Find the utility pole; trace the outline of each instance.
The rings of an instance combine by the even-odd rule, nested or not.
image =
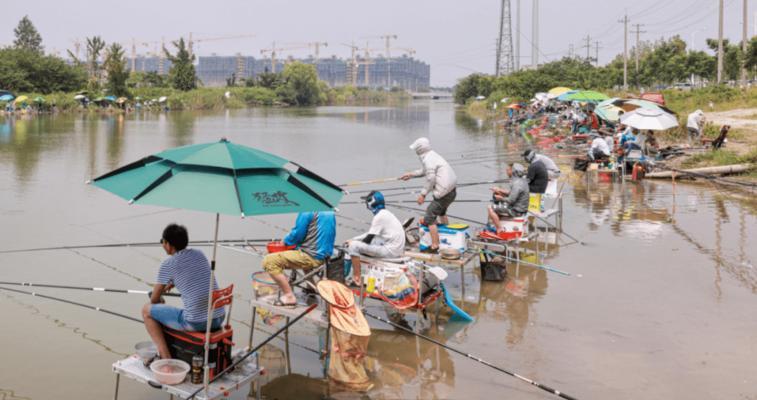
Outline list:
[[[623,89],[626,90],[628,89],[627,78],[628,48],[628,24],[629,20],[627,14],[625,14],[623,20],[618,21],[624,24],[624,64],[623,85]]]
[[[636,41],[634,53],[635,53],[635,69],[637,76],[639,72],[639,68],[640,46],[640,34],[642,33],[646,33],[646,31],[641,31],[640,28],[644,24],[635,24],[636,29],[634,33],[636,34]]]
[[[568,57],[572,59],[574,56],[574,46],[571,42],[571,44],[569,44]]]
[[[515,53],[514,57],[515,71],[520,70],[520,46],[521,24],[521,0],[516,0],[516,21],[515,44]]]
[[[590,53],[591,47],[591,39],[590,35],[587,35],[584,39],[586,42],[586,44],[580,47],[585,48],[586,48],[587,53],[586,54],[586,61],[590,63],[591,61]]]
[[[595,41],[595,66],[599,67],[599,63],[598,59],[599,55],[600,43],[599,41]]]
[[[497,42],[495,76],[506,75],[510,74],[515,70],[513,52],[512,33],[510,13],[511,13],[510,0],[501,0],[501,7],[499,31]]]
[[[742,54],[744,55],[742,63],[741,74],[742,86],[746,87],[747,81],[746,58],[747,51],[748,17],[748,9],[747,0],[743,0],[743,15],[742,48]]]
[[[532,65],[534,69],[538,68],[538,46],[539,38],[538,40],[539,29],[538,24],[539,26],[539,0],[532,0],[532,39],[532,52],[531,56],[532,60]]]
[[[722,83],[723,73],[724,50],[723,43],[723,33],[724,11],[724,0],[719,0],[719,9],[718,42],[717,67],[717,82],[718,84]]]

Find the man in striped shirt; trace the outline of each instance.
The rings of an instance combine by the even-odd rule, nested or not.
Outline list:
[[[207,326],[208,292],[211,271],[209,263],[204,254],[200,250],[186,248],[189,240],[186,228],[175,224],[170,224],[164,229],[161,241],[164,250],[170,257],[163,261],[160,266],[156,282],[152,292],[150,302],[143,307],[142,314],[146,328],[158,350],[160,358],[165,359],[170,358],[170,352],[165,340],[162,325],[176,330],[195,331],[205,331]],[[174,287],[178,288],[184,308],[179,308],[165,304],[161,295]],[[224,308],[214,309],[211,331],[220,329],[224,316]],[[217,282],[213,281],[213,290],[218,289]]]

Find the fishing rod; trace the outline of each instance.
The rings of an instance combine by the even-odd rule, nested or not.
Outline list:
[[[160,246],[160,242],[130,242],[126,243],[94,244],[50,247],[0,250],[0,254],[18,253],[27,252],[43,251],[64,250],[84,249],[95,248],[108,248],[131,247],[145,247]],[[267,242],[271,239],[227,239],[218,241],[219,244],[226,243],[253,242]],[[211,246],[215,243],[211,240],[203,240],[199,241],[192,241],[188,242],[189,245],[200,246]]]
[[[505,255],[495,253],[487,249],[483,249],[482,251],[492,256],[501,257],[514,262],[526,264],[546,271],[553,272],[566,276],[573,276],[569,273],[546,265],[533,263],[526,261],[505,256]],[[578,277],[582,277],[579,274]]]
[[[246,354],[216,375],[216,376],[207,383],[212,384],[240,364],[250,356],[276,337],[288,329],[292,325],[294,324],[317,307],[317,304],[312,304],[300,314],[255,347],[247,352]],[[187,398],[188,400],[193,399],[202,391],[207,389],[207,387],[200,387]]]
[[[46,295],[38,293],[3,287],[0,287],[0,290],[8,291],[23,294],[34,296],[61,302],[85,308],[96,311],[102,312],[140,323],[144,322],[140,319],[139,319],[123,314],[102,308],[81,303],[61,298]]]
[[[453,202],[458,203],[471,203],[490,202],[489,200],[475,199],[457,199]],[[412,203],[417,203],[417,200],[392,200],[384,202],[387,204]],[[341,202],[340,205],[363,205],[366,203],[362,201],[349,201],[345,202]],[[429,203],[434,200],[425,199],[424,203]]]
[[[487,224],[476,220],[469,219],[462,217],[449,214],[447,214],[447,216],[453,218],[461,220],[467,222],[485,226]],[[425,210],[419,208],[413,207],[404,206],[399,204],[392,203],[388,203],[388,204],[393,206],[399,208],[412,211],[425,212]]]
[[[390,177],[388,178],[383,178],[370,180],[360,181],[355,181],[339,185],[337,186],[344,187],[357,186],[389,182],[400,180],[400,178],[398,177]]]
[[[143,320],[102,308],[81,303],[57,297],[50,296],[38,293],[4,287],[0,286],[0,290],[12,292],[34,296],[78,306],[92,310],[102,312],[143,324]],[[295,342],[290,342],[294,345],[314,353],[320,354],[320,352],[303,345],[301,345]],[[268,331],[256,327],[255,329],[263,333],[270,334]],[[249,327],[250,325],[244,322],[235,319],[235,321]],[[179,296],[178,294],[170,293],[165,293],[162,295],[175,296]],[[40,284],[34,284],[34,286],[44,287]],[[0,284],[10,284],[6,282],[0,282]],[[28,284],[27,284],[27,286],[33,286]]]
[[[528,214],[533,216],[537,219],[548,225],[550,227],[558,230],[559,233],[566,236],[577,243],[581,244],[583,246],[588,245],[584,242],[580,240],[569,234],[563,230],[558,228],[546,219],[543,218],[535,214],[531,213]]]
[[[138,294],[149,295],[153,292],[145,290],[119,289],[93,287],[72,286],[66,285],[58,285],[37,283],[25,282],[12,282],[0,281],[0,285],[6,285],[36,287],[78,290],[101,292],[107,292],[129,294]],[[180,294],[176,293],[163,293],[163,296],[180,297]]]
[[[442,343],[432,338],[419,333],[414,332],[407,328],[395,323],[372,314],[364,310],[363,311],[364,314],[374,319],[388,324],[403,331],[414,335],[470,359],[503,373],[524,381],[540,389],[568,400],[577,400],[576,398],[560,391],[522,376],[518,374],[497,366],[478,357],[449,346]]]
[[[412,185],[410,186],[391,187],[383,188],[377,188],[369,190],[352,191],[350,194],[355,194],[368,193],[372,191],[378,191],[385,192],[399,190],[424,189],[425,185]],[[501,179],[473,182],[458,183],[455,187],[465,187],[482,185],[489,184],[503,183],[510,182],[510,178],[506,179]]]

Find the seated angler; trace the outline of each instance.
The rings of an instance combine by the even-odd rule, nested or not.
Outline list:
[[[164,229],[161,241],[164,251],[170,256],[161,263],[149,303],[143,307],[142,314],[146,328],[157,348],[161,359],[172,358],[163,333],[163,325],[175,330],[194,331],[205,331],[207,326],[209,283],[211,272],[210,264],[204,254],[199,250],[186,248],[188,241],[188,234],[185,227],[171,223]],[[161,295],[175,286],[179,290],[184,309],[164,304]],[[212,331],[221,329],[225,312],[223,308],[214,309],[211,327]],[[214,279],[213,290],[218,288]]]
[[[348,241],[348,252],[351,258],[353,271],[353,281],[359,284],[361,280],[361,272],[360,255],[381,258],[395,258],[400,257],[404,254],[405,240],[405,233],[402,225],[393,213],[385,209],[383,193],[371,191],[367,196],[363,197],[369,210],[374,214],[369,231]]]
[[[529,189],[528,182],[525,177],[526,171],[524,167],[518,163],[511,163],[507,169],[507,173],[511,178],[510,189],[504,189],[496,187],[492,187],[493,195],[493,204],[488,207],[488,212],[489,220],[496,229],[497,233],[501,233],[503,230],[499,221],[503,218],[521,217],[527,213],[529,204]]]
[[[290,250],[269,254],[263,259],[262,264],[265,271],[269,273],[282,292],[281,297],[275,301],[274,306],[296,307],[296,299],[286,275],[282,272],[286,269],[302,269],[306,271],[319,266],[323,263],[332,255],[336,233],[336,222],[334,213],[330,211],[323,212],[302,212],[298,214],[294,229],[282,240],[286,246],[296,246],[295,250]]]

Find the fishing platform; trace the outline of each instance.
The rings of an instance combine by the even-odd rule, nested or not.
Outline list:
[[[209,384],[207,393],[203,389],[193,397],[198,400],[247,400],[251,384],[265,373],[259,365],[257,352],[253,357],[249,357],[243,362],[236,366],[233,371],[225,374],[215,382]],[[198,390],[203,388],[203,384],[191,384],[187,378],[183,382],[175,385],[159,384],[154,374],[138,355],[134,354],[124,359],[117,361],[112,365],[112,369],[116,376],[114,400],[118,400],[121,376],[162,391],[168,393],[171,399],[187,399]],[[239,357],[245,354],[245,351],[240,349],[234,352],[234,357]],[[256,399],[261,400],[260,391],[256,391]]]

